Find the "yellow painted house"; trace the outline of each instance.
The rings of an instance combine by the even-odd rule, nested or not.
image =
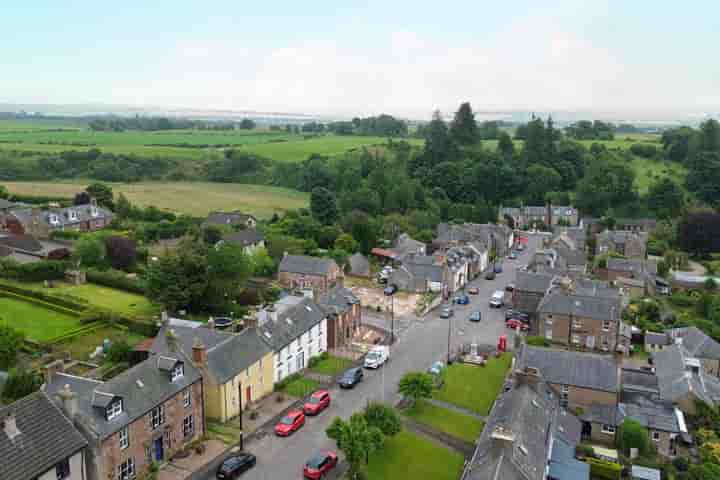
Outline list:
[[[238,416],[240,409],[245,410],[247,406],[273,392],[274,370],[273,353],[261,338],[255,328],[248,328],[237,334],[229,333],[206,327],[163,326],[157,336],[152,347],[152,352],[160,354],[179,349],[187,356],[200,371],[204,381],[205,403],[205,415],[211,419],[223,422]]]

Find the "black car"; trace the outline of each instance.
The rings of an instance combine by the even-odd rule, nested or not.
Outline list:
[[[217,479],[226,480],[239,478],[238,477],[243,473],[256,465],[256,457],[249,453],[241,453],[241,454],[229,457],[223,461],[223,462],[218,468],[216,475]]]
[[[512,318],[514,318],[522,321],[526,323],[528,322],[529,318],[527,314],[520,311],[511,309],[507,309],[505,312],[505,319],[508,320]]]
[[[496,276],[495,272],[492,269],[485,274],[485,279],[488,280],[494,280]]]
[[[356,367],[347,370],[338,378],[338,383],[341,388],[352,388],[360,382],[363,378],[363,372],[362,368]]]

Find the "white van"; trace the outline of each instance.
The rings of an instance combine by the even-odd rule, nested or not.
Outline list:
[[[370,368],[377,369],[389,360],[389,346],[373,346],[368,352],[365,357],[364,362],[364,368]]]
[[[504,305],[504,292],[501,290],[496,290],[492,295],[490,299],[489,304],[491,307],[500,308]]]

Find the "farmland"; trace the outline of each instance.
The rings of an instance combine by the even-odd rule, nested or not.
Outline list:
[[[193,182],[141,182],[129,184],[110,184],[116,195],[122,193],[133,203],[144,206],[154,205],[159,208],[197,216],[205,216],[210,210],[240,210],[264,218],[270,217],[274,213],[308,206],[309,194],[288,189],[267,186],[221,183]],[[71,198],[78,192],[84,189],[91,181],[78,181],[69,183],[59,182],[2,182],[12,193],[19,194],[61,196]]]

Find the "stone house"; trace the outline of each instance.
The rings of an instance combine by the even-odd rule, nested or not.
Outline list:
[[[333,259],[314,257],[302,255],[293,255],[285,254],[279,266],[278,281],[284,288],[294,290],[304,290],[309,289],[316,293],[323,293],[342,281],[343,277],[343,273],[337,264]]]
[[[44,391],[33,393],[6,406],[0,408],[0,477],[4,480],[86,480],[85,458],[88,442],[72,423],[50,399]]]
[[[128,480],[147,473],[154,462],[163,462],[205,434],[205,423],[202,376],[190,361],[181,354],[172,357],[156,355],[140,363],[107,382],[103,382],[64,373],[62,360],[46,365],[44,391],[63,408],[65,414],[89,442],[86,459],[87,479],[92,480],[105,480],[109,478]]]
[[[674,344],[652,354],[653,363],[658,381],[659,397],[663,400],[671,402],[683,412],[692,415],[696,414],[696,402],[701,401],[713,407],[720,405],[720,378],[706,373],[699,359],[691,356],[681,344]]]
[[[606,230],[596,235],[596,255],[600,255],[614,253],[621,255],[626,258],[635,259],[645,259],[646,257],[648,234],[644,232],[635,232],[619,230]]]
[[[515,228],[533,228],[534,225],[539,224],[546,226],[566,225],[567,226],[577,226],[579,219],[579,215],[576,208],[569,206],[554,206],[550,204],[543,206],[501,207],[499,210],[498,223],[505,223],[508,218],[512,219]]]
[[[495,252],[497,256],[502,257],[506,256],[510,253],[515,241],[514,231],[508,227],[503,223],[499,225],[493,224],[476,224],[472,223],[456,224],[442,223],[438,224],[436,237],[432,244],[435,250],[446,251],[454,246],[463,246],[471,243],[480,251],[485,250],[489,252]]]
[[[155,355],[171,355],[180,350],[185,358],[189,358],[203,377],[204,387],[205,414],[209,418],[222,422],[236,417],[250,405],[272,393],[274,384],[274,368],[272,351],[259,336],[256,328],[246,328],[239,333],[228,333],[212,328],[203,327],[170,326],[166,325],[161,328],[152,345],[150,352]]]
[[[362,322],[362,310],[359,299],[348,289],[341,287],[335,287],[335,288],[321,295],[317,299],[317,303],[325,312],[327,316],[327,349],[346,347],[350,344],[354,336],[358,331]]]
[[[644,335],[644,348],[646,352],[654,352],[659,351],[663,349],[672,344],[669,339],[665,333],[658,333],[654,332],[646,331]]]
[[[431,256],[426,256],[422,257],[414,257],[406,259],[400,266],[394,269],[388,282],[395,285],[401,290],[414,293],[441,292],[446,292],[446,286],[445,267],[437,263],[435,258]]]
[[[606,269],[601,269],[598,273],[601,278],[608,281],[622,283],[628,286],[636,286],[640,288],[639,296],[647,295],[651,296],[655,294],[656,288],[657,263],[651,260],[637,259],[631,259],[608,257]],[[638,282],[627,282],[628,278]]]
[[[30,235],[37,238],[48,239],[53,231],[66,231],[89,232],[100,230],[108,226],[112,221],[114,214],[110,211],[97,205],[94,203],[63,208],[52,208],[44,211],[38,208],[21,208],[12,210],[5,216],[5,224],[8,231],[17,235]]]
[[[404,232],[396,239],[393,246],[390,250],[395,253],[397,258],[401,259],[409,255],[426,255],[426,244],[414,239]]]
[[[669,343],[681,345],[688,355],[699,360],[702,365],[704,371],[709,375],[720,377],[720,344],[697,327],[686,327],[670,329],[665,332]]]
[[[221,227],[229,227],[233,229],[255,229],[257,225],[257,219],[252,215],[243,213],[239,211],[225,212],[219,211],[209,212],[207,219],[203,221],[202,227],[210,226],[211,225]]]
[[[349,275],[361,277],[370,277],[371,275],[370,263],[367,257],[362,254],[358,252],[352,255],[348,259],[348,264],[346,270]]]
[[[252,255],[257,249],[265,247],[265,238],[262,233],[253,228],[248,228],[223,235],[219,243],[224,243],[235,244],[241,246],[247,255]]]
[[[539,304],[544,297],[552,287],[555,276],[550,274],[517,271],[512,294],[512,300],[513,308],[531,315],[535,316]]]

